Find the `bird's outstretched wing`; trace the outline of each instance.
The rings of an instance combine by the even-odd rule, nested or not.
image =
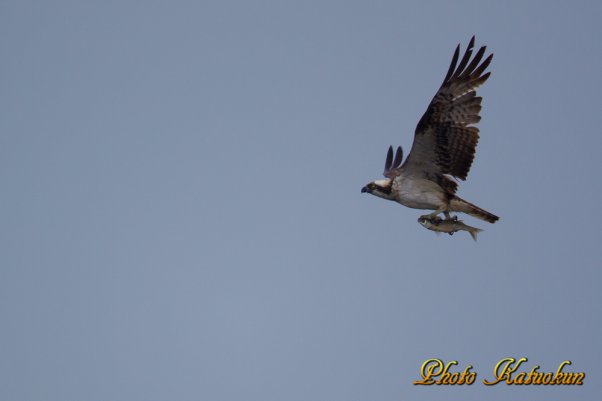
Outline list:
[[[481,97],[476,97],[476,89],[488,79],[490,72],[482,74],[492,61],[493,53],[482,61],[486,47],[481,47],[471,60],[475,39],[473,35],[459,64],[460,45],[456,48],[449,69],[441,86],[418,123],[411,151],[403,165],[390,172],[393,176],[398,175],[402,170],[404,174],[442,180],[448,185],[451,192],[455,192],[456,183],[443,175],[449,175],[465,181],[472,164],[479,135],[479,129],[471,125],[480,121]]]

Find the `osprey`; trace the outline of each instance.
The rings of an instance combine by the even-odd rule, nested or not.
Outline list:
[[[465,180],[472,164],[479,135],[479,129],[472,125],[480,121],[481,97],[476,96],[476,89],[489,78],[490,72],[483,74],[491,62],[493,53],[482,61],[486,47],[481,47],[471,60],[475,39],[474,35],[458,65],[460,46],[457,46],[448,71],[440,87],[417,125],[411,151],[402,165],[403,151],[399,146],[394,154],[392,146],[388,149],[384,171],[385,179],[373,181],[362,188],[361,193],[366,192],[384,199],[395,201],[407,207],[418,209],[435,210],[422,218],[432,219],[442,212],[448,220],[451,212],[462,212],[491,223],[498,221],[498,217],[457,196],[456,192],[458,185],[454,178]]]

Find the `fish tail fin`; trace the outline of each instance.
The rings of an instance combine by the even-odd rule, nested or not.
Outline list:
[[[494,223],[500,218],[493,214],[482,209],[477,206],[458,197],[454,196],[450,202],[450,210],[456,212],[462,212],[490,223]]]
[[[475,227],[471,227],[468,231],[471,236],[476,243],[477,241],[477,237],[478,233],[482,232],[484,230]]]

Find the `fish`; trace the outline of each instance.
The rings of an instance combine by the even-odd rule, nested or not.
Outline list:
[[[421,225],[430,230],[439,233],[441,232],[450,234],[451,235],[458,231],[467,231],[471,236],[476,243],[477,239],[477,234],[484,230],[464,224],[462,220],[458,220],[456,215],[452,218],[447,219],[443,219],[438,217],[430,218],[424,217],[426,216],[422,216],[417,220]]]

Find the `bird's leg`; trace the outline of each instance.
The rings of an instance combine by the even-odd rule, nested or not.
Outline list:
[[[422,218],[432,221],[439,221],[442,219],[437,216],[441,213],[447,213],[446,210],[446,208],[440,208],[429,214],[420,216]],[[446,214],[446,218],[448,215],[449,214]]]
[[[450,211],[445,211],[443,212],[447,220],[457,221],[458,220],[458,216],[451,216],[449,212]]]

